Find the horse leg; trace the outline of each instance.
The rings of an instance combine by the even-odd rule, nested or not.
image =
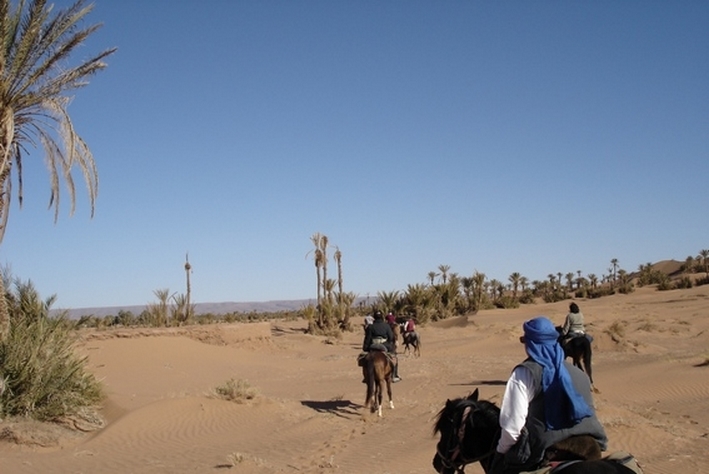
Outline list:
[[[382,381],[381,379],[377,379],[376,386],[376,395],[377,395],[376,399],[377,403],[376,405],[377,409],[377,413],[379,417],[382,417],[382,401],[383,397],[382,388]]]
[[[370,356],[367,356],[366,366],[366,382],[367,390],[366,388],[365,408],[370,407],[372,411],[374,411],[375,393],[375,379],[374,364],[374,360],[370,359]]]
[[[421,343],[420,338],[417,333],[415,336],[414,343],[414,354],[418,357],[420,357],[420,345]]]
[[[394,409],[394,404],[392,394],[391,382],[392,384],[391,376],[388,376],[386,380],[386,385],[389,402],[390,409]]]
[[[593,387],[592,369],[591,358],[592,360],[592,355],[590,343],[589,344],[588,349],[589,350],[584,353],[584,361],[585,371],[587,374],[589,378],[591,384]]]

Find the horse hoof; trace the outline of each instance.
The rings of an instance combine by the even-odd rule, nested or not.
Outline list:
[[[394,409],[394,405],[393,401],[389,401],[391,402],[389,404],[391,409]]]

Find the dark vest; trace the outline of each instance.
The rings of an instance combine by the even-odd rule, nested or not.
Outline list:
[[[525,427],[529,436],[522,435],[516,445],[512,447],[505,457],[506,464],[525,469],[536,469],[542,460],[546,449],[556,443],[571,436],[578,435],[592,435],[597,441],[604,452],[607,447],[607,438],[604,430],[595,414],[584,419],[573,427],[557,430],[547,430],[545,420],[544,395],[541,388],[543,367],[529,357],[520,365],[526,367],[532,374],[539,388],[530,404]],[[568,362],[564,362],[577,392],[582,395],[588,405],[593,408],[590,382],[586,374]]]

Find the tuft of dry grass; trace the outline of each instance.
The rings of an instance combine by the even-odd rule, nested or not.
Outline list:
[[[214,390],[216,397],[221,398],[225,400],[232,401],[239,403],[243,403],[244,401],[254,399],[258,394],[258,390],[250,385],[246,380],[231,378],[222,385],[218,386]]]
[[[237,452],[233,452],[227,456],[227,461],[229,466],[232,467],[236,467],[236,466],[244,461],[245,457],[242,453]]]
[[[611,339],[615,342],[621,342],[625,334],[625,324],[620,321],[614,321],[609,327],[604,330],[604,332],[610,335]]]

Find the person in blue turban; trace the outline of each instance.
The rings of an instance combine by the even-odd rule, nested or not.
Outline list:
[[[590,381],[584,372],[566,362],[563,350],[558,342],[559,335],[553,323],[546,317],[540,316],[523,323],[524,335],[519,339],[524,345],[527,357],[522,363],[516,366],[507,382],[501,407],[500,420],[501,435],[497,446],[491,474],[532,470],[541,467],[546,449],[559,441],[575,435],[590,435],[597,441],[601,450],[606,450],[607,438],[604,430],[597,418],[593,404]]]

